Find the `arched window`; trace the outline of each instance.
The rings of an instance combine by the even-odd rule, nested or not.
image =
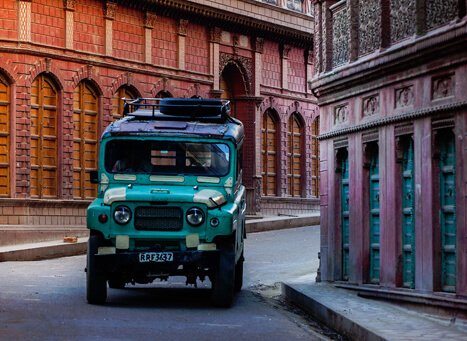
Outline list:
[[[302,164],[301,158],[302,156],[302,145],[303,127],[298,114],[294,113],[291,116],[289,120],[288,131],[288,151],[287,155],[288,161],[288,170],[287,174],[288,184],[288,194],[291,196],[301,196],[302,193],[301,188]]]
[[[97,169],[97,150],[98,128],[98,96],[87,81],[83,81],[74,89],[73,102],[73,122],[74,126],[73,135],[73,198],[89,199],[95,197],[97,193],[96,185],[90,183],[89,178],[89,171]]]
[[[10,137],[9,133],[10,129],[9,121],[10,115],[10,90],[8,82],[0,76],[0,196],[9,196],[10,192],[10,187],[9,166],[10,162],[9,158],[10,154]]]
[[[319,141],[318,142],[319,130],[319,116],[315,118],[312,124],[311,141],[311,146],[312,156],[311,154],[312,162],[312,195],[319,198],[320,174]]]
[[[51,79],[44,74],[40,74],[33,82],[31,88],[31,178],[30,193],[31,197],[48,198],[52,198],[57,196],[57,139],[57,131],[58,117],[57,112],[58,96],[56,88]]]
[[[112,99],[112,116],[115,121],[123,116],[123,110],[124,102],[120,99],[125,98],[129,98],[134,99],[138,97],[138,96],[134,90],[132,90],[129,86],[123,85],[117,91],[113,96]]]
[[[277,125],[273,110],[268,110],[263,114],[262,137],[262,146],[261,150],[262,156],[262,173],[263,191],[263,195],[269,195],[273,196],[277,194]]]

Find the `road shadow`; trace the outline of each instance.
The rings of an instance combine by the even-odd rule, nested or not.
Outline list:
[[[175,309],[184,308],[207,309],[214,309],[211,300],[211,291],[210,284],[207,285],[203,283],[201,287],[185,287],[180,284],[175,286],[172,284],[159,283],[145,286],[140,285],[134,286],[128,284],[124,289],[108,289],[108,296],[106,306],[118,308],[154,308]],[[245,290],[243,290],[235,296],[233,306],[239,297],[245,295]]]

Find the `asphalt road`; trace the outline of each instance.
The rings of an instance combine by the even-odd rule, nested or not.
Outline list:
[[[319,226],[285,230],[250,234],[246,240],[244,288],[237,297],[234,306],[229,309],[213,308],[209,302],[209,282],[199,283],[198,288],[186,287],[183,278],[174,278],[168,282],[131,286],[124,289],[109,289],[108,305],[102,306],[87,305],[85,298],[85,256],[80,256],[34,262],[0,262],[0,340],[220,340],[319,340],[315,325],[312,321],[284,305],[279,298],[279,281],[313,281],[318,265],[317,254],[319,246]]]

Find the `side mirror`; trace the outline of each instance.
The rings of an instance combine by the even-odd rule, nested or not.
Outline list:
[[[98,184],[99,182],[99,176],[98,171],[94,170],[92,171],[90,171],[89,174],[90,182],[94,184]]]

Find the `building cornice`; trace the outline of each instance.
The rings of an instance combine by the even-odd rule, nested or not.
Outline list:
[[[211,27],[217,26],[230,31],[234,31],[253,36],[261,36],[272,40],[295,45],[301,47],[309,47],[313,46],[313,38],[312,31],[314,26],[312,17],[277,7],[268,6],[259,2],[246,0],[239,0],[237,1],[251,6],[256,6],[272,12],[276,12],[291,20],[283,20],[282,24],[273,20],[268,20],[268,17],[259,15],[249,15],[244,11],[237,11],[229,10],[226,5],[221,6],[218,2],[214,1],[151,0],[143,0],[139,1],[127,0],[115,0],[118,4],[144,11],[151,11],[157,14],[179,19],[181,18],[204,24],[208,22]],[[308,25],[301,26],[293,23],[300,20]]]
[[[401,123],[407,121],[411,121],[425,117],[443,114],[451,114],[467,108],[467,101],[460,102],[415,110],[410,112],[383,118],[369,122],[331,131],[323,134],[319,135],[318,140],[326,140],[337,137],[380,127],[392,124]]]

